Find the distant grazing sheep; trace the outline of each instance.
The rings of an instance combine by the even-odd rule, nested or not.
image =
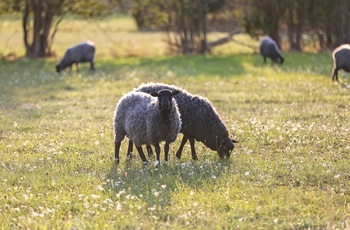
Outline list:
[[[260,54],[262,55],[264,59],[264,63],[266,64],[266,58],[269,58],[274,62],[281,64],[283,64],[284,59],[278,46],[276,42],[271,38],[267,36],[265,37],[261,38],[259,50],[260,48]]]
[[[148,163],[142,149],[142,145],[154,145],[156,150],[157,158],[158,162],[160,162],[160,150],[159,143],[165,140],[165,160],[167,161],[169,149],[169,143],[174,142],[181,128],[181,122],[180,115],[177,104],[173,97],[180,92],[176,90],[169,90],[168,89],[152,91],[150,94],[146,93],[133,91],[126,94],[120,99],[116,107],[114,119],[114,126],[115,136],[114,140],[115,144],[115,159],[116,163],[119,163],[119,153],[121,142],[126,135],[136,146],[143,163]]]
[[[234,143],[238,143],[229,137],[229,132],[213,107],[210,101],[203,97],[195,95],[193,95],[181,88],[173,85],[168,85],[160,83],[153,83],[152,82],[145,84],[141,84],[138,88],[134,89],[135,91],[148,92],[158,91],[164,89],[180,91],[179,95],[175,99],[178,105],[181,116],[182,124],[181,131],[179,132],[183,133],[183,138],[180,146],[175,156],[180,159],[184,145],[189,140],[191,147],[191,153],[194,160],[198,159],[195,149],[195,140],[202,142],[204,145],[217,152],[221,158],[229,157],[231,152],[234,148]],[[129,143],[128,155],[132,150],[132,143]]]
[[[334,60],[334,65],[332,73],[332,78],[333,82],[335,79],[338,83],[339,82],[338,75],[338,71],[342,69],[346,72],[350,72],[350,45],[348,44],[343,44],[335,49],[332,54],[333,62]]]
[[[80,43],[67,49],[64,56],[56,67],[57,74],[58,73],[68,67],[71,69],[73,64],[76,64],[77,70],[78,71],[79,71],[78,67],[78,63],[90,62],[90,71],[94,72],[94,61],[95,47],[93,42],[89,41],[81,43]]]

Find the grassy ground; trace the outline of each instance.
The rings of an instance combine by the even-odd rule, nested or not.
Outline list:
[[[162,32],[138,32],[136,25],[132,19],[128,17],[117,16],[101,20],[88,20],[84,21],[72,18],[62,21],[54,40],[52,51],[56,56],[54,59],[58,61],[62,56],[67,48],[82,41],[90,40],[96,43],[96,55],[98,59],[114,57],[114,58],[136,56],[148,57],[163,56],[167,54],[166,39],[166,35]],[[19,17],[11,16],[0,16],[0,57],[10,55],[18,57],[24,56],[25,52],[23,45],[23,35],[21,25],[21,21]],[[226,55],[234,53],[242,53],[253,52],[250,48],[245,47],[232,43],[228,43],[212,50],[213,54],[222,54]],[[208,40],[213,41],[226,36],[226,33],[212,32],[208,34]],[[245,35],[239,35],[235,37],[238,41],[245,41],[257,46],[258,41],[251,39]]]
[[[329,53],[311,54],[285,53],[286,61],[284,66],[263,65],[259,54],[241,53],[206,56],[172,57],[154,57],[150,58],[130,57],[113,58],[107,55],[96,59],[96,74],[88,74],[88,66],[82,65],[79,73],[66,71],[59,75],[53,73],[57,59],[39,60],[0,61],[0,186],[0,225],[2,229],[17,228],[46,229],[80,228],[99,229],[115,228],[130,229],[220,229],[251,228],[270,229],[293,228],[344,229],[350,227],[350,176],[349,172],[350,154],[350,128],[349,123],[350,79],[344,72],[340,72],[341,84],[335,84],[329,79],[332,61]],[[115,105],[121,96],[140,84],[149,81],[169,83],[181,86],[189,91],[209,98],[226,124],[233,138],[239,141],[230,159],[226,161],[220,160],[217,154],[200,143],[196,143],[199,161],[191,161],[189,145],[185,146],[182,160],[177,160],[174,154],[180,143],[180,138],[171,145],[169,164],[156,168],[151,164],[147,167],[142,166],[138,156],[128,162],[125,153],[128,145],[125,140],[122,145],[121,163],[117,167],[113,163],[113,133],[112,122]]]

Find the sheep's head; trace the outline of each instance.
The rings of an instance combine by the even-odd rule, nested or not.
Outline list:
[[[158,92],[154,92],[150,94],[154,97],[158,97],[158,107],[159,111],[163,114],[167,114],[171,110],[173,101],[172,103],[173,96],[178,94],[179,92],[178,90],[170,91],[172,90],[163,89]]]
[[[234,143],[239,143],[233,139],[227,138],[226,139],[222,141],[219,145],[219,147],[217,151],[221,159],[222,158],[229,158],[233,149],[234,149]]]
[[[56,72],[59,73],[60,73],[61,69],[60,70],[60,65],[56,65]]]
[[[283,64],[284,60],[284,58],[282,56],[277,58],[277,64],[278,62],[281,66]]]

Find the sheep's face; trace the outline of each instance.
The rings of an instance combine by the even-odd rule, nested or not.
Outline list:
[[[284,61],[284,58],[282,57],[278,57],[277,60],[278,63],[282,65]]]
[[[158,92],[154,92],[150,94],[154,97],[158,97],[158,107],[159,111],[163,114],[166,114],[171,110],[172,106],[172,100],[173,96],[178,94],[179,92],[178,90],[170,91],[172,90],[163,89]]]
[[[56,72],[59,73],[60,73],[61,69],[60,70],[60,65],[56,65]]]
[[[228,138],[226,140],[221,143],[218,149],[218,153],[221,159],[222,158],[229,158],[233,149],[234,149],[234,143],[236,143],[238,142],[232,139]]]

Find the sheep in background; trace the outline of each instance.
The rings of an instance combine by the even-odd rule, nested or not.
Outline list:
[[[154,145],[156,150],[157,157],[157,161],[160,162],[160,150],[159,143],[165,140],[165,159],[167,162],[169,149],[169,143],[174,142],[181,128],[181,122],[180,115],[177,104],[173,96],[177,95],[180,92],[176,90],[163,90],[152,91],[150,94],[146,93],[133,91],[126,94],[120,99],[116,107],[114,119],[114,126],[115,136],[114,140],[115,144],[115,159],[116,163],[119,163],[119,151],[121,142],[126,135],[136,146],[143,163],[148,163],[142,149],[142,145]]]
[[[157,91],[162,89],[175,90],[179,91],[181,93],[175,98],[181,115],[182,125],[180,132],[183,133],[183,138],[180,146],[176,154],[176,158],[180,159],[184,145],[185,145],[188,139],[191,147],[191,153],[194,160],[198,159],[195,149],[195,140],[199,141],[212,150],[217,151],[221,158],[229,157],[231,152],[234,148],[234,143],[238,142],[229,137],[229,133],[210,101],[203,97],[195,95],[193,95],[181,88],[173,85],[168,85],[160,83],[153,83],[151,82],[146,84],[142,84],[137,88],[133,90],[138,91],[145,92],[147,93]],[[132,150],[132,143],[129,143],[128,155]]]
[[[266,58],[269,58],[274,62],[281,64],[283,64],[284,59],[278,46],[276,42],[271,38],[267,36],[261,38],[259,49],[260,49],[260,54],[263,56],[265,65],[266,63]]]
[[[92,73],[95,69],[94,68],[94,63],[95,47],[93,42],[89,41],[86,42],[83,42],[71,47],[66,51],[64,56],[56,67],[57,74],[58,73],[68,67],[71,69],[73,64],[76,64],[77,70],[78,71],[79,71],[78,67],[78,63],[90,62],[90,70]]]
[[[348,44],[343,44],[335,49],[332,54],[332,57],[334,62],[334,66],[332,72],[332,78],[333,82],[335,79],[338,83],[339,81],[338,76],[338,72],[341,68],[342,69],[346,72],[350,72],[350,45]]]

